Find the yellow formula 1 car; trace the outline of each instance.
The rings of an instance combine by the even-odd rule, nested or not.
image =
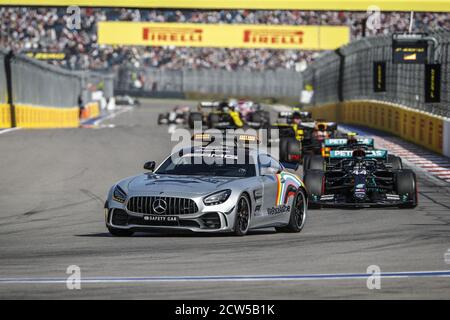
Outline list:
[[[244,124],[239,112],[232,106],[227,102],[220,102],[217,101],[213,102],[200,102],[196,111],[189,114],[188,123],[190,128],[193,129],[195,122],[201,122],[202,125],[208,128],[229,129],[242,128]]]
[[[268,129],[268,146],[277,143],[279,147],[279,157],[280,161],[293,162],[302,163],[302,142],[304,139],[305,132],[301,125],[301,121],[309,119],[311,114],[308,112],[302,112],[295,110],[293,111],[279,112],[277,122],[271,124]]]

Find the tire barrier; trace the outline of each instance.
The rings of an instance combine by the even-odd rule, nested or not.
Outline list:
[[[450,156],[450,121],[446,118],[396,104],[371,100],[355,100],[353,101],[346,101],[339,103],[332,103],[308,108],[314,118],[322,118],[331,121],[348,124],[359,125],[388,132],[438,153]]]

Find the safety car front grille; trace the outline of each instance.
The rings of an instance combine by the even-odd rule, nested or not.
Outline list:
[[[130,198],[127,204],[127,209],[132,212],[136,213],[147,214],[172,215],[195,214],[198,210],[196,203],[192,199],[182,198],[169,197],[147,196],[136,196]],[[154,204],[156,200],[158,203]],[[161,209],[165,207],[165,210]],[[158,209],[158,204],[160,205]]]

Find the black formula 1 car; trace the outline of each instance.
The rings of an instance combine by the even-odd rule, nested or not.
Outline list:
[[[201,122],[201,124],[207,128],[224,129],[236,129],[248,127],[256,129],[266,127],[270,124],[270,112],[263,110],[260,104],[251,101],[239,102],[230,100],[228,101],[200,102],[196,111],[189,114],[188,121],[189,127],[193,130],[195,122]]]
[[[140,106],[140,101],[137,99],[127,95],[123,95],[125,96],[117,96],[115,97],[115,101],[116,105],[127,106]]]
[[[158,117],[158,123],[159,125],[164,124],[184,124],[187,122],[189,114],[190,109],[189,106],[176,106],[172,111],[164,113],[159,114]]]
[[[312,207],[326,206],[331,207],[356,207],[354,208],[397,206],[403,208],[414,208],[418,202],[416,176],[412,170],[395,168],[388,160],[388,154],[386,150],[371,150],[357,149],[355,150],[332,150],[328,158],[321,158],[322,163],[319,164],[318,158],[310,165],[310,169],[305,170],[304,179],[310,198],[310,203]]]

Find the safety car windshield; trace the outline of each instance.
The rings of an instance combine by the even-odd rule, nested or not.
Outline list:
[[[193,153],[180,156],[173,156],[167,159],[158,169],[155,174],[182,175],[220,176],[227,177],[251,177],[256,175],[255,164],[247,159],[235,156],[220,154],[195,154]]]

